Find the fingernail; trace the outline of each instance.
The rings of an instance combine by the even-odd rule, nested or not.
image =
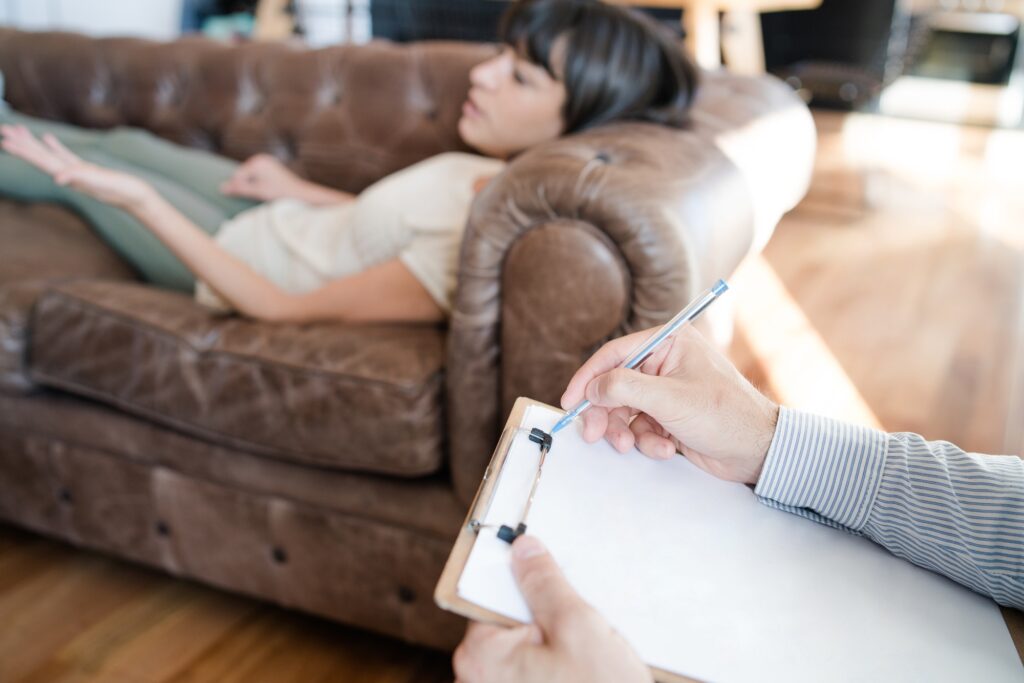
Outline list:
[[[513,543],[512,553],[515,559],[524,560],[546,553],[546,549],[539,540],[531,536],[522,536]]]

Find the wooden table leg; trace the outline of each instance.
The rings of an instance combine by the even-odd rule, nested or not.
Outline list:
[[[721,40],[725,63],[732,72],[749,75],[759,75],[765,72],[764,46],[759,12],[751,9],[738,9],[725,12],[722,24],[722,35]]]
[[[721,66],[721,50],[719,38],[719,21],[718,10],[713,2],[694,2],[686,7],[683,13],[682,22],[686,35],[686,41],[697,64],[701,67],[707,69],[715,69]]]

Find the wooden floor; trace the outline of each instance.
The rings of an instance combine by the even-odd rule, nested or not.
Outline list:
[[[343,681],[350,683],[451,683],[449,655],[416,647],[208,588],[90,552],[84,552],[7,527],[0,526],[0,680],[4,683],[63,683],[93,681],[99,683],[310,683]]]
[[[785,218],[761,258],[750,259],[733,278],[738,309],[737,335],[732,354],[743,370],[784,403],[896,431],[914,431],[932,439],[945,439],[977,452],[1024,454],[1024,172],[1024,131],[998,131],[866,116],[818,113],[819,153],[811,192],[801,205]]]
[[[1024,454],[1024,187],[1019,161],[1024,158],[1024,132],[1002,132],[870,117],[819,113],[820,149],[815,178],[808,198],[783,221],[762,257],[751,259],[732,280],[738,322],[732,356],[761,387],[786,403],[894,430],[911,430],[980,451]],[[24,682],[345,681],[351,683],[429,682],[452,680],[447,656],[229,595],[86,552],[80,552],[5,526],[0,529],[0,682]]]

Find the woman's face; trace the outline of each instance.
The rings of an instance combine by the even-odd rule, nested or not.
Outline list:
[[[500,158],[506,158],[537,144],[556,138],[563,132],[562,110],[566,99],[566,91],[562,82],[551,77],[544,68],[521,58],[510,48],[506,47],[500,54],[477,65],[470,73],[471,87],[458,124],[458,130],[463,141],[483,153]]]

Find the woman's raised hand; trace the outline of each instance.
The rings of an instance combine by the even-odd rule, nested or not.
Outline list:
[[[298,196],[304,181],[276,158],[268,154],[258,154],[250,158],[240,165],[232,176],[222,184],[220,190],[224,195],[267,201]]]
[[[91,196],[101,201],[126,210],[137,209],[153,192],[151,186],[143,180],[127,173],[102,167],[82,159],[69,150],[53,134],[45,134],[40,141],[24,126],[2,125],[0,129],[0,146],[7,152],[35,166],[52,177],[58,185],[65,185]]]

